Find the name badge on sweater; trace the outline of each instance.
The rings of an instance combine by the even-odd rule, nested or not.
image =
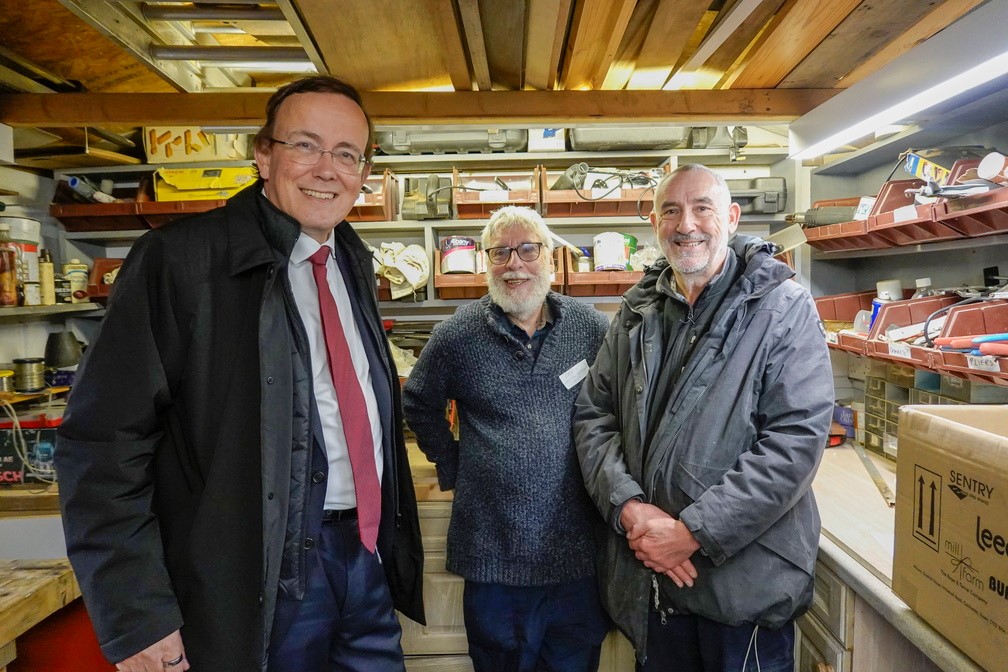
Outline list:
[[[559,376],[560,380],[568,390],[584,380],[589,370],[589,367],[585,359],[582,359],[566,371]]]

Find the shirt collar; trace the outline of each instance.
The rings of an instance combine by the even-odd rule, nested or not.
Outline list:
[[[302,231],[299,235],[290,256],[290,262],[293,264],[300,264],[306,262],[320,247],[319,243]],[[330,254],[332,254],[334,247],[334,232],[330,232],[329,236],[324,244],[330,248]]]

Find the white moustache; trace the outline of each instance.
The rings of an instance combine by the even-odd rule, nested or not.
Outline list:
[[[504,273],[500,276],[502,280],[529,280],[535,277],[530,274],[514,271],[509,271]]]

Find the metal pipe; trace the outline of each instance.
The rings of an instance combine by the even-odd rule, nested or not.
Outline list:
[[[311,62],[307,54],[301,47],[260,47],[226,46],[212,47],[196,45],[170,45],[152,44],[149,48],[150,57],[155,60],[184,61],[245,62],[278,63],[292,63]]]
[[[151,21],[221,20],[270,21],[286,21],[280,8],[259,6],[249,7],[219,6],[209,5],[186,5],[178,6],[156,5],[144,1],[141,5],[141,11],[144,18]]]

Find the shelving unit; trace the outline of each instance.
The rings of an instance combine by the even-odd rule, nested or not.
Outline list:
[[[92,302],[71,304],[60,304],[49,306],[34,306],[0,307],[0,320],[43,318],[55,315],[78,313],[84,313],[99,310],[101,306]]]

